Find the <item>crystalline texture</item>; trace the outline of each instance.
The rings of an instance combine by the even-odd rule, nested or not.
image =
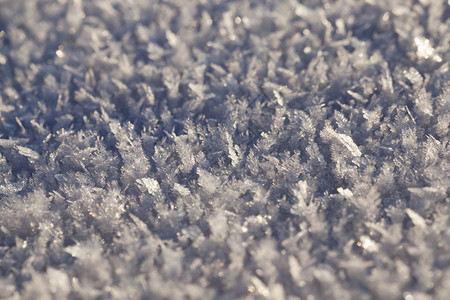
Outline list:
[[[0,298],[10,299],[447,299],[450,289],[449,186],[450,162],[449,7],[448,0],[288,0],[266,1],[244,0],[154,0],[0,0]]]

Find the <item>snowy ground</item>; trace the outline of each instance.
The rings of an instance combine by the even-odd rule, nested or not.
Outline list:
[[[188,0],[0,0],[0,299],[210,299],[447,299],[450,288],[450,153],[449,134],[450,112],[450,9],[448,0]]]

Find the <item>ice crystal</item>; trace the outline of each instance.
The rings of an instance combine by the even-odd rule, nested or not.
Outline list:
[[[238,1],[48,0],[0,1],[0,299],[443,299],[447,299],[450,287],[449,180],[450,168],[449,2],[445,0]]]

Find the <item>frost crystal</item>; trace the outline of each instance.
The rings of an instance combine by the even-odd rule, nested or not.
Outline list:
[[[450,13],[448,0],[302,0],[257,1],[253,0],[166,0],[162,1],[122,0],[0,0],[0,299],[202,299],[447,299],[450,289],[450,192],[450,68]]]
[[[430,46],[430,42],[429,40],[422,37],[415,37],[414,41],[417,47],[417,55],[422,58],[429,59],[429,58],[434,60],[437,62],[442,62],[442,58],[437,55],[435,49]]]

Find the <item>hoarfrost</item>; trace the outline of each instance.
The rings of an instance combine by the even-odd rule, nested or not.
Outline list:
[[[17,148],[20,154],[25,156],[32,160],[35,160],[39,158],[39,153],[29,148],[20,146],[17,146]]]
[[[406,211],[408,215],[416,226],[418,226],[422,228],[426,228],[426,224],[424,219],[418,214],[411,209],[407,208]]]
[[[353,194],[349,189],[343,189],[342,187],[338,187],[340,188],[337,188],[338,193],[345,197],[346,198],[350,198],[354,195]]]
[[[417,47],[417,55],[421,58],[428,59],[432,59],[437,62],[442,62],[442,58],[437,55],[434,48],[430,46],[430,42],[429,40],[422,37],[416,37],[415,36],[414,41]]]
[[[344,146],[349,152],[352,156],[357,157],[361,156],[362,154],[357,145],[356,145],[351,137],[345,134],[335,132],[332,128],[328,127],[323,131],[323,135],[325,139],[332,139],[336,142]]]
[[[0,298],[15,299],[256,299],[446,299],[450,287],[449,250],[449,147],[450,117],[448,0],[391,1],[357,0],[325,1],[217,1],[19,0],[0,3]]]

